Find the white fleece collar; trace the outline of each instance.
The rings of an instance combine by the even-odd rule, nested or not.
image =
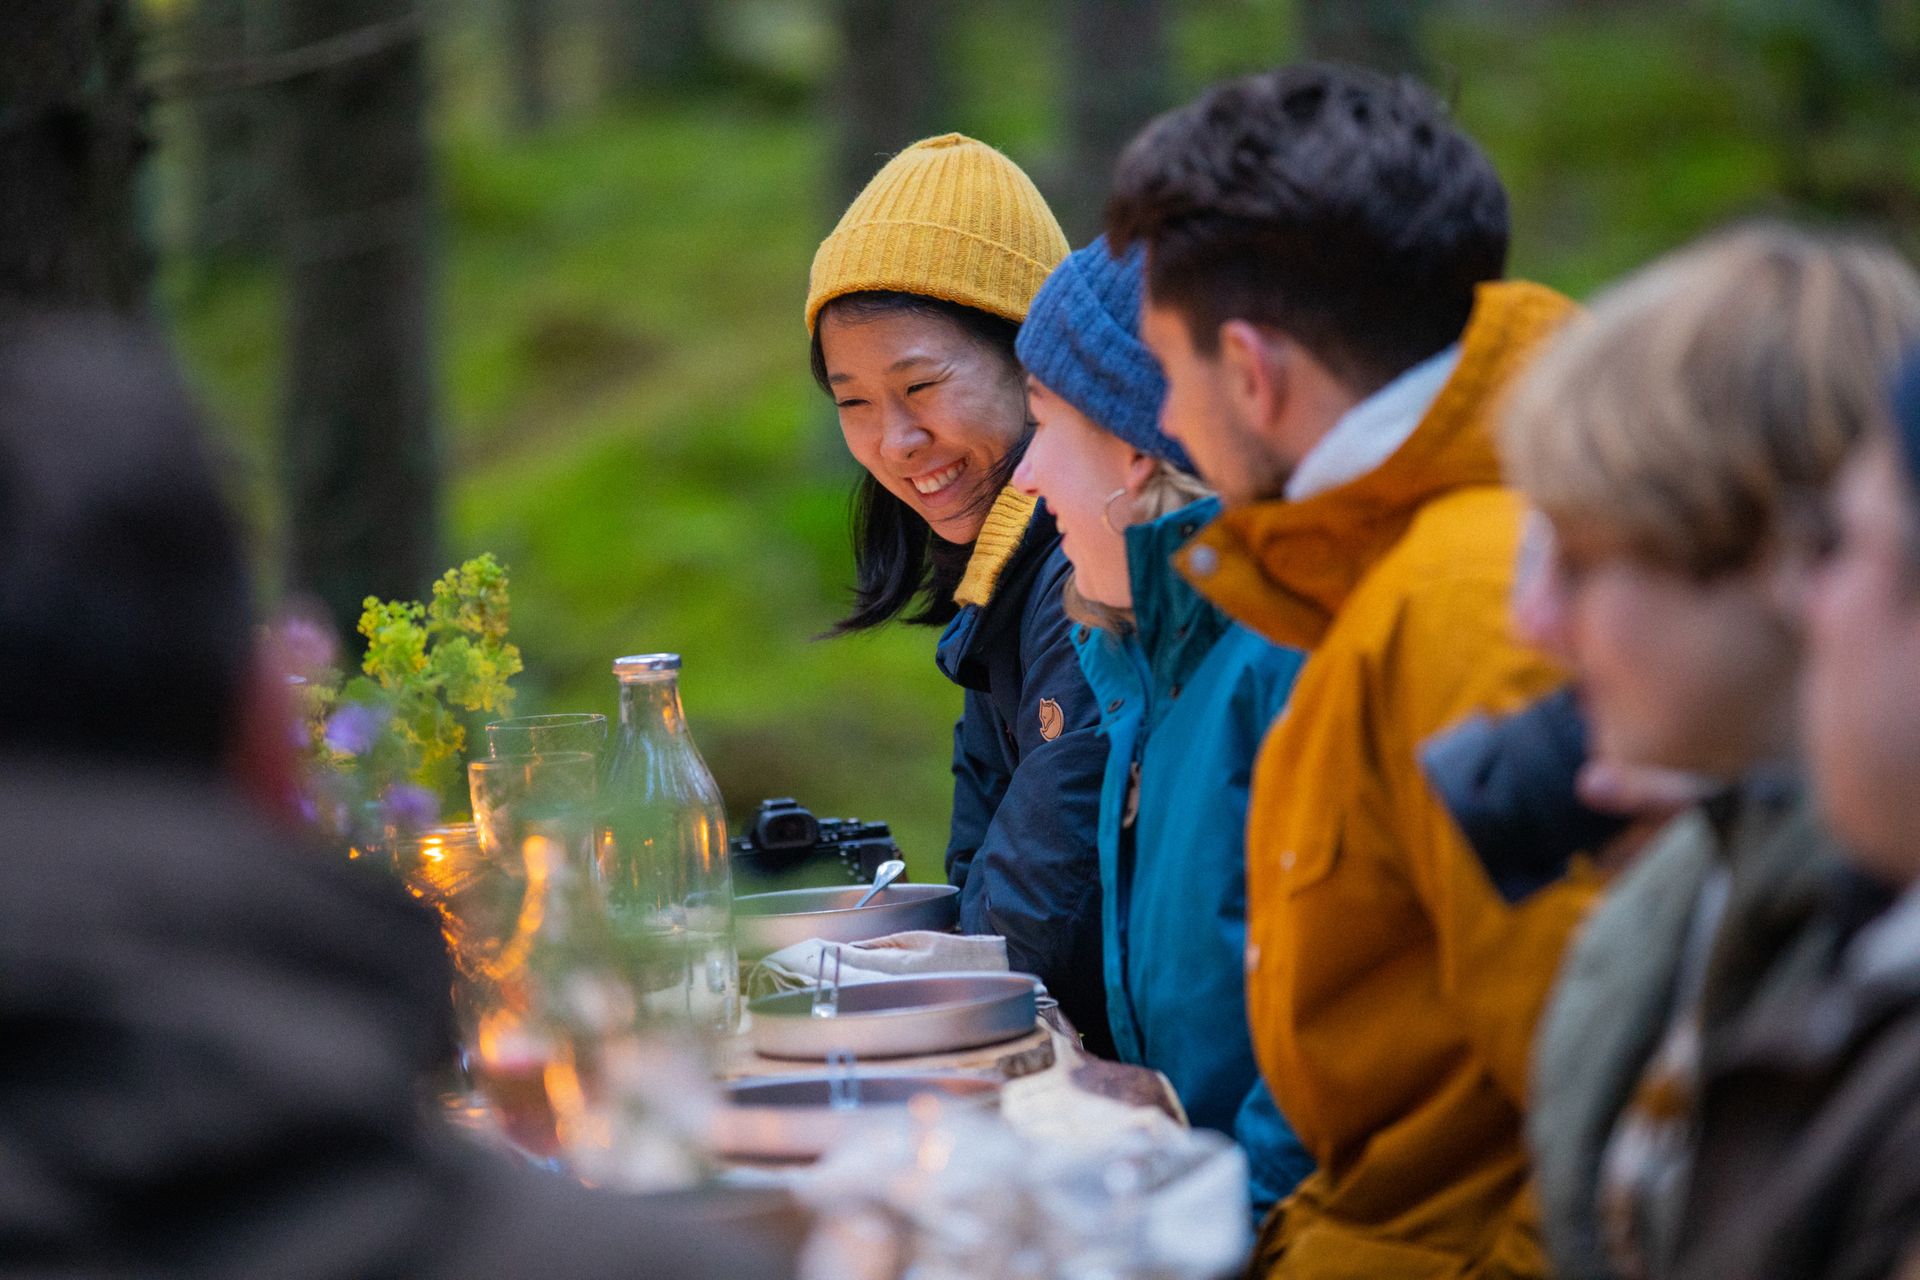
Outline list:
[[[1457,342],[1411,368],[1346,412],[1294,470],[1284,489],[1285,500],[1300,501],[1357,479],[1380,465],[1411,437],[1457,366],[1462,350]]]

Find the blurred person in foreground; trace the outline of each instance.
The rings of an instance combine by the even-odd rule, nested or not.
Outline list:
[[[1506,192],[1485,156],[1417,82],[1315,64],[1232,81],[1150,124],[1121,158],[1106,226],[1116,248],[1147,248],[1143,335],[1170,382],[1162,421],[1227,507],[1175,560],[1202,595],[1249,629],[1309,656],[1255,766],[1249,807],[1247,992],[1254,1048],[1277,1103],[1319,1166],[1264,1224],[1255,1270],[1286,1277],[1536,1276],[1545,1274],[1521,1134],[1534,1023],[1568,933],[1591,901],[1592,876],[1581,868],[1515,903],[1505,902],[1419,768],[1420,746],[1470,714],[1511,712],[1563,683],[1561,671],[1511,639],[1506,616],[1524,510],[1502,481],[1491,432],[1494,403],[1573,306],[1541,285],[1502,281],[1509,236]]]
[[[1716,791],[1657,838],[1581,931],[1541,1026],[1530,1129],[1548,1243],[1560,1277],[1786,1274],[1786,1270],[1705,1267],[1697,1248],[1727,1211],[1713,1184],[1727,1172],[1697,1137],[1720,1104],[1712,1078],[1749,1017],[1808,976],[1805,939],[1838,861],[1804,791],[1794,714],[1802,651],[1795,612],[1805,572],[1794,533],[1822,518],[1823,493],[1880,413],[1885,387],[1903,346],[1920,338],[1920,279],[1890,250],[1776,226],[1726,232],[1655,263],[1602,294],[1537,363],[1516,392],[1502,438],[1511,475],[1551,524],[1552,549],[1526,622],[1529,638],[1564,657],[1575,673],[1596,759],[1615,766],[1679,770],[1716,781]]]
[[[1897,383],[1890,430],[1877,429],[1841,474],[1836,535],[1808,593],[1806,654],[1801,706],[1807,760],[1820,811],[1845,850],[1850,874],[1833,883],[1797,949],[1815,977],[1748,1011],[1707,1064],[1689,1235],[1681,1274],[1687,1277],[1786,1276],[1859,1280],[1887,1275],[1920,1244],[1920,906],[1920,533],[1920,353],[1912,353]]]
[[[701,1196],[650,1201],[595,1192],[470,1145],[422,1108],[418,1086],[450,1046],[447,963],[436,924],[387,877],[266,820],[233,782],[238,751],[290,750],[285,737],[248,737],[251,608],[238,529],[216,486],[196,412],[158,341],[115,320],[74,316],[16,324],[0,334],[0,1028],[0,1271],[78,1277],[574,1277],[787,1275],[787,1263],[742,1230],[716,1231],[718,1206]]]
[[[1233,623],[1180,577],[1167,557],[1219,511],[1219,503],[1192,473],[1184,451],[1157,428],[1165,381],[1137,335],[1143,256],[1139,247],[1116,259],[1102,238],[1070,255],[1041,288],[1017,340],[1036,431],[1012,482],[1047,502],[1073,570],[1064,589],[1078,658],[1098,702],[1108,751],[1098,824],[1107,1004],[1118,1057],[1165,1073],[1193,1124],[1233,1136],[1247,1156],[1252,1207],[1262,1214],[1311,1170],[1311,1162],[1259,1076],[1246,1023],[1243,971],[1246,887],[1244,836],[1248,785],[1259,742],[1285,703],[1302,658]]]

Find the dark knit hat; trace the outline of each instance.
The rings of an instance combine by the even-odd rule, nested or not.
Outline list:
[[[1143,451],[1191,472],[1193,467],[1181,446],[1159,430],[1159,417],[1167,386],[1157,362],[1138,337],[1143,288],[1144,246],[1137,244],[1116,260],[1103,237],[1072,253],[1050,274],[1035,297],[1017,337],[1016,350],[1021,363],[1041,383],[1100,426]]]

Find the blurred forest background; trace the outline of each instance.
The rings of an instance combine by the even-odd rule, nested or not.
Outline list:
[[[419,596],[438,570],[487,549],[511,566],[515,637],[527,659],[518,711],[613,709],[612,656],[677,649],[691,724],[739,822],[762,796],[791,793],[823,813],[892,821],[919,878],[937,878],[946,825],[948,731],[959,697],[933,669],[929,631],[815,642],[847,599],[850,463],[808,370],[801,308],[811,253],[852,193],[890,152],[921,135],[957,128],[998,145],[1031,171],[1078,245],[1094,234],[1110,161],[1141,122],[1218,78],[1316,54],[1410,71],[1434,83],[1493,156],[1515,197],[1514,271],[1578,294],[1727,219],[1764,213],[1866,226],[1920,251],[1920,4],[1913,0],[458,0],[8,0],[0,17],[0,295],[145,308],[161,317],[219,423],[237,498],[253,527],[263,598],[317,597],[350,627],[362,595]]]

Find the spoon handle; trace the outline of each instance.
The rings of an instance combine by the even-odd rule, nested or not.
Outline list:
[[[855,909],[866,906],[878,892],[887,887],[905,871],[905,864],[903,860],[891,859],[881,865],[876,871],[874,883],[868,890],[855,904]]]

